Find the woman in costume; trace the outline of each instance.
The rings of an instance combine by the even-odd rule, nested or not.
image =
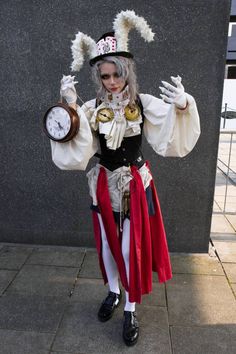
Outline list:
[[[135,28],[148,43],[153,40],[154,35],[144,18],[138,16],[132,11],[122,11],[117,16],[113,24],[113,32],[107,33],[100,38],[97,43],[90,37],[80,32],[76,36],[72,46],[73,62],[71,67],[73,71],[79,71],[83,64],[85,54],[89,55],[93,78],[98,87],[96,99],[90,100],[80,107],[76,104],[77,98],[74,77],[64,75],[61,81],[61,96],[78,112],[80,119],[80,128],[76,136],[70,141],[63,143],[51,141],[52,159],[60,169],[73,170],[85,170],[89,160],[95,155],[100,160],[87,174],[92,204],[94,231],[100,266],[104,280],[109,286],[109,293],[102,303],[98,313],[99,320],[103,322],[110,319],[121,300],[121,290],[119,284],[119,278],[125,290],[125,299],[123,333],[123,338],[126,345],[135,345],[139,336],[139,327],[135,310],[135,302],[140,303],[142,295],[152,292],[152,271],[157,272],[159,282],[164,282],[172,277],[171,269],[165,233],[158,199],[149,167],[142,154],[141,141],[143,134],[156,153],[162,156],[185,156],[194,148],[200,133],[199,116],[194,98],[185,92],[179,76],[171,78],[172,84],[162,81],[161,94],[162,99],[146,94],[138,94],[133,56],[128,50],[127,42],[130,29]]]

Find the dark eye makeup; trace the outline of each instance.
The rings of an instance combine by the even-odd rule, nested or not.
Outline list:
[[[110,75],[108,74],[101,74],[101,78],[102,80],[106,80],[110,79],[111,76],[113,76],[115,78],[119,78],[120,76],[116,71],[114,74]]]

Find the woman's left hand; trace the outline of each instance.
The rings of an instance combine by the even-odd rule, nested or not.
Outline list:
[[[179,76],[175,77],[171,76],[171,78],[172,82],[177,86],[174,86],[165,81],[161,81],[164,87],[161,86],[159,87],[162,92],[160,95],[165,102],[170,103],[174,103],[178,108],[182,109],[186,108],[187,104],[187,99],[184,87],[181,82],[183,79]]]

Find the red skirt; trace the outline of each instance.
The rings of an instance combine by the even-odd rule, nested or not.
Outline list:
[[[160,283],[165,282],[172,278],[172,273],[165,231],[159,202],[153,179],[151,180],[150,184],[154,206],[154,215],[149,215],[146,195],[141,177],[136,166],[132,166],[131,171],[133,178],[130,182],[130,248],[129,271],[129,285],[127,279],[124,259],[123,259],[121,247],[121,239],[117,233],[117,226],[113,214],[109,193],[106,172],[105,168],[101,167],[100,170],[97,183],[97,196],[98,206],[103,222],[109,246],[112,254],[116,262],[120,277],[121,282],[125,290],[129,292],[129,301],[141,303],[142,295],[152,292],[152,271],[156,272]],[[107,282],[107,277],[102,257],[102,243],[100,227],[97,212],[93,211],[93,216],[94,234],[99,258],[99,262],[105,285]]]

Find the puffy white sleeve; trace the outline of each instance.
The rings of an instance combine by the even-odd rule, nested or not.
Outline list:
[[[88,102],[80,108],[81,107],[77,106],[77,112],[80,118],[80,127],[78,132],[74,138],[68,142],[62,143],[56,142],[50,139],[51,145],[52,159],[55,165],[61,169],[66,170],[85,170],[90,159],[97,151],[98,147],[97,139],[91,130],[89,122],[90,116],[92,113],[93,107],[93,103],[95,106],[95,100],[93,100]]]
[[[193,149],[200,135],[200,121],[196,104],[194,99],[191,95],[187,94],[187,107],[184,109],[179,109],[173,104],[169,104],[160,99],[148,94],[140,94],[140,98],[142,103],[145,117],[144,128],[144,134],[148,142],[152,147],[156,153],[162,156],[184,157]]]

